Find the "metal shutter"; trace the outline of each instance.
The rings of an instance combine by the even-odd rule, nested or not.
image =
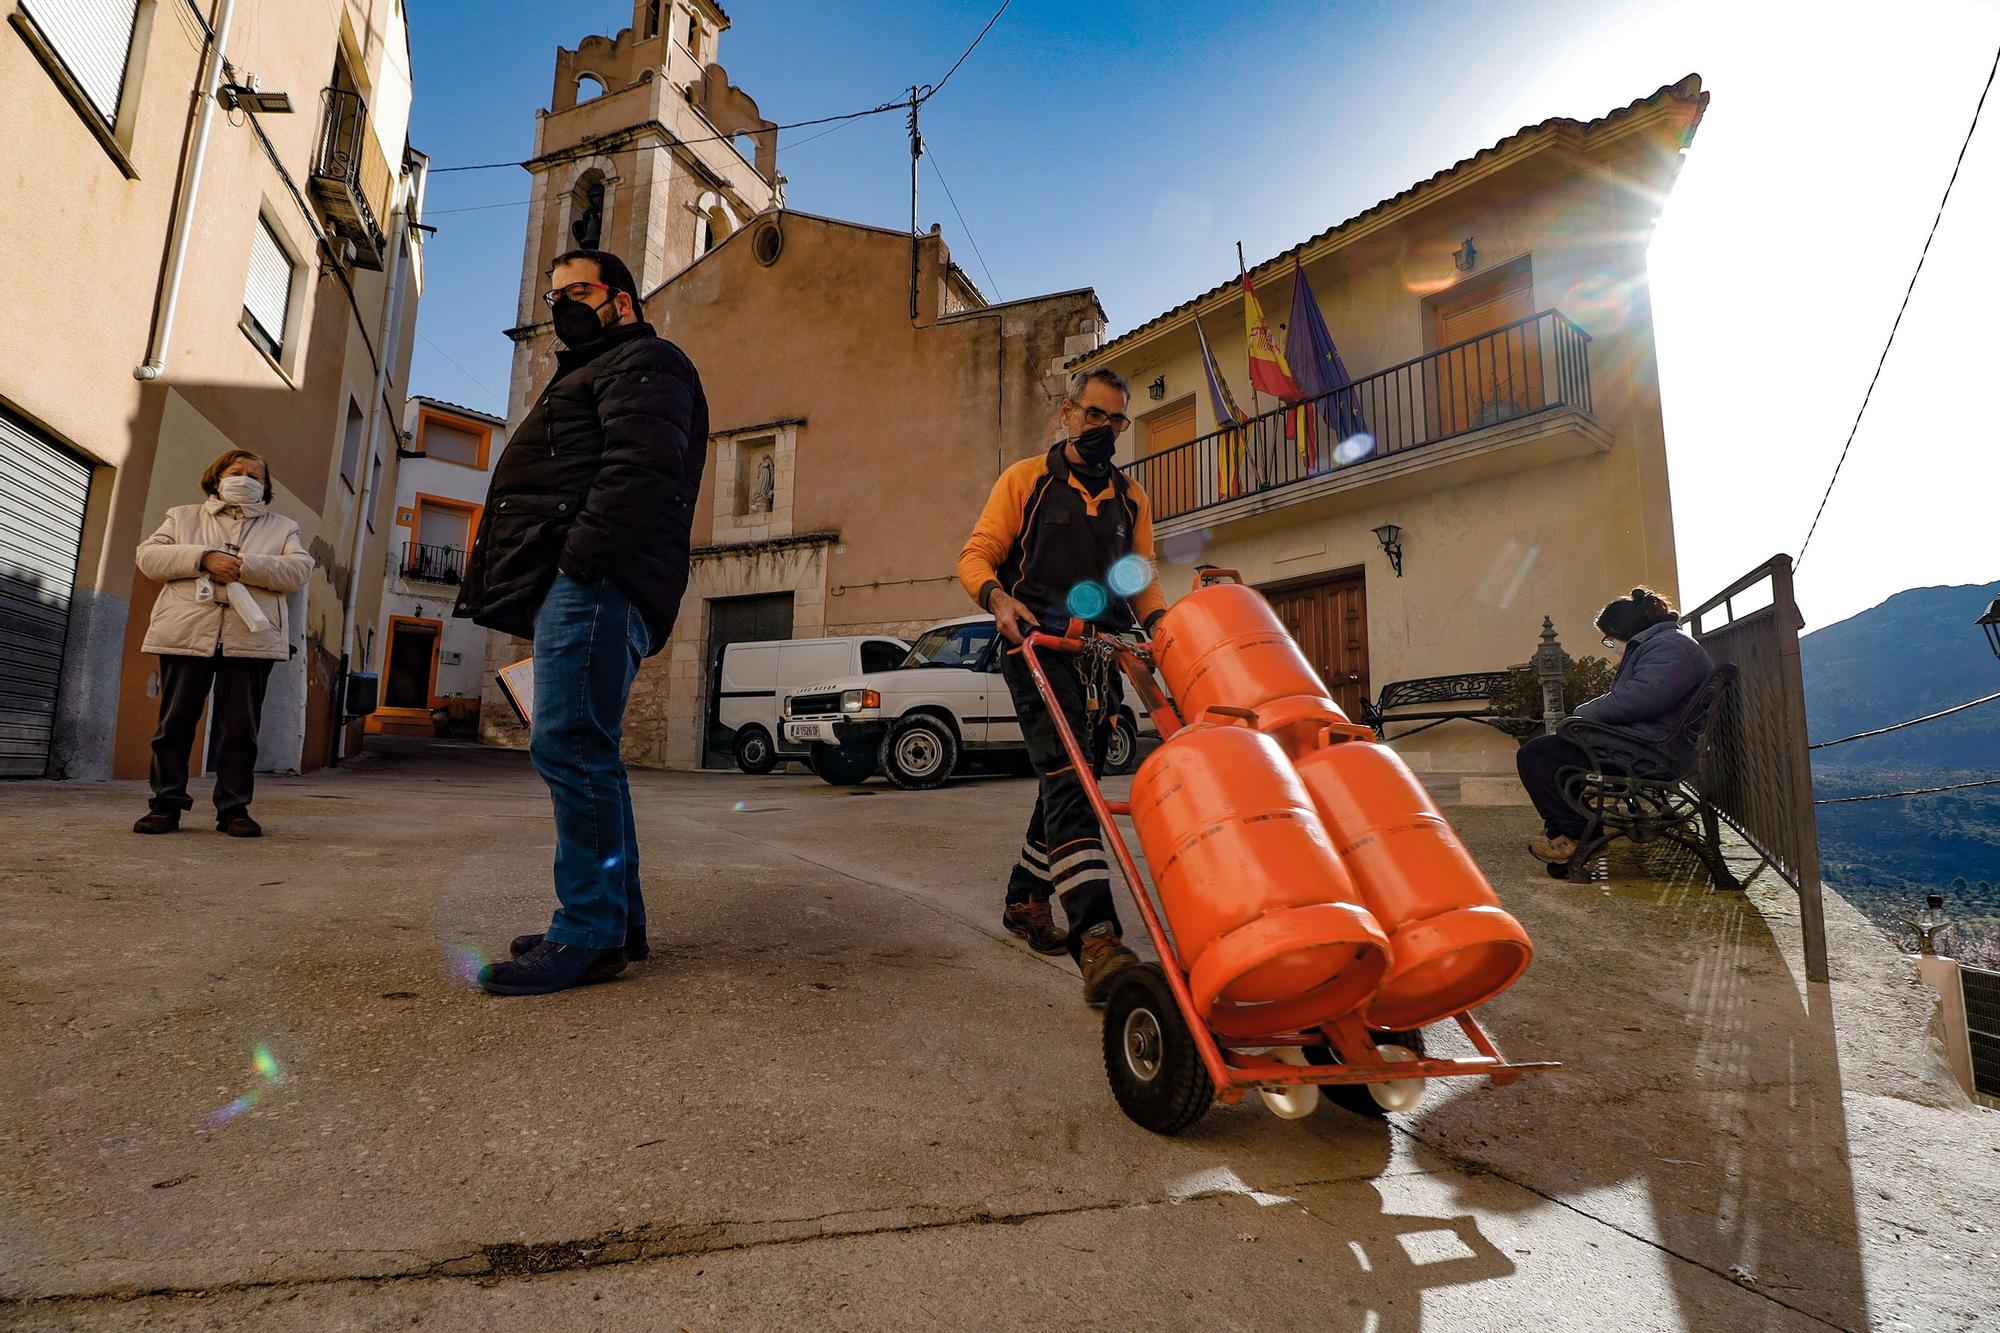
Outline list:
[[[22,0],[22,6],[75,80],[108,123],[116,121],[133,36],[138,0]]]
[[[91,470],[6,416],[0,414],[0,775],[41,777],[46,768]]]
[[[268,222],[260,215],[255,231],[244,300],[244,306],[258,327],[275,347],[282,348],[285,340],[285,323],[293,274],[291,261],[273,234]]]

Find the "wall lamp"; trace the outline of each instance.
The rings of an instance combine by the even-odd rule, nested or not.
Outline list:
[[[1975,622],[1982,628],[1986,638],[1996,657],[2000,657],[2000,598],[1995,598],[1984,615]]]
[[[1154,401],[1159,401],[1164,398],[1166,391],[1166,383],[1164,374],[1161,374],[1147,385],[1148,397]]]
[[[264,92],[253,86],[226,82],[218,90],[217,95],[226,107],[233,110],[243,106],[258,114],[288,114],[293,112],[294,108],[288,95],[282,92]]]
[[[1372,530],[1382,548],[1388,556],[1397,577],[1401,578],[1403,573],[1402,558],[1403,554],[1400,538],[1402,530],[1398,524],[1386,523]]]
[[[1478,253],[1474,245],[1473,238],[1468,236],[1461,247],[1453,253],[1455,267],[1458,271],[1465,272],[1471,271],[1476,264]]]

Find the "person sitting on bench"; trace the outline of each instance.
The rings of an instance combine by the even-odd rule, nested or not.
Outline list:
[[[1694,765],[1692,743],[1675,727],[1683,707],[1715,668],[1704,647],[1677,628],[1678,613],[1665,597],[1643,586],[1606,606],[1595,622],[1606,648],[1624,648],[1611,690],[1573,710],[1572,716],[1627,730],[1648,741],[1667,744],[1680,773]],[[1520,778],[1543,822],[1545,836],[1531,843],[1528,850],[1541,861],[1553,864],[1569,860],[1587,830],[1585,817],[1565,801],[1559,777],[1564,770],[1588,769],[1592,763],[1582,747],[1557,735],[1540,735],[1524,744],[1516,755]],[[1616,756],[1615,743],[1607,740],[1606,747]]]

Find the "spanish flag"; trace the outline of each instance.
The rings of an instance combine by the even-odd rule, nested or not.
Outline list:
[[[1283,352],[1279,349],[1255,292],[1254,286],[1245,271],[1241,279],[1245,296],[1245,313],[1249,358],[1249,377],[1254,388],[1287,402],[1296,402],[1305,396],[1293,377]]]

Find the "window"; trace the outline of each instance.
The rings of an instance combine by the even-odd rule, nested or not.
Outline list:
[[[572,205],[574,212],[571,233],[577,248],[593,249],[600,248],[605,209],[606,183],[601,173],[592,170],[580,179],[572,191]]]
[[[375,511],[381,507],[381,481],[383,469],[383,461],[379,453],[373,460],[367,497],[368,505],[366,516],[367,529],[371,534],[375,529]]]
[[[949,667],[975,669],[996,637],[997,631],[992,621],[938,627],[928,631],[916,642],[904,666],[909,669],[929,667]]]
[[[424,497],[419,502],[416,526],[418,545],[435,548],[442,552],[466,550],[470,545],[475,510],[471,507],[444,503]]]
[[[486,464],[489,433],[470,424],[426,413],[421,417],[418,450],[432,459],[483,471]]]
[[[861,645],[861,663],[863,673],[868,674],[896,670],[908,655],[908,651],[902,644],[888,640],[868,640]]]
[[[340,459],[340,476],[350,491],[354,490],[358,482],[365,418],[358,404],[350,398],[344,431]]]
[[[293,264],[268,220],[260,214],[254,234],[244,300],[246,330],[274,360],[282,355],[287,334],[286,322],[291,300],[294,272]]]
[[[21,7],[107,126],[116,125],[139,5],[138,0],[21,0]]]
[[[576,81],[576,94],[575,101],[579,104],[594,100],[604,94],[606,90],[604,83],[595,75],[586,73],[579,75]]]

